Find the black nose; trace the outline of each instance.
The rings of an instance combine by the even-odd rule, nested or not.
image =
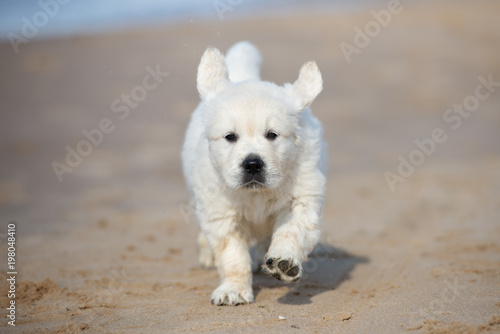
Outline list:
[[[243,162],[243,167],[247,174],[255,175],[257,174],[262,170],[263,166],[263,162],[260,158],[260,157],[253,155],[249,155]]]

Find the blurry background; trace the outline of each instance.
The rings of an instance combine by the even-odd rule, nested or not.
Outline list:
[[[214,331],[243,330],[250,326],[263,330],[290,330],[291,324],[308,331],[331,332],[467,331],[500,330],[500,61],[499,3],[495,1],[231,1],[41,1],[0,1],[0,206],[1,238],[9,221],[18,223],[19,332],[73,332],[81,330],[116,332]],[[336,261],[314,256],[306,270],[308,275],[299,285],[286,285],[258,274],[254,280],[256,304],[235,308],[215,308],[208,305],[210,293],[217,286],[217,272],[198,269],[195,242],[197,226],[190,206],[179,159],[185,128],[199,100],[195,80],[199,59],[208,45],[225,50],[239,40],[251,40],[263,53],[262,78],[279,84],[294,81],[303,62],[316,59],[324,78],[324,89],[311,108],[323,123],[330,158],[322,244],[335,247]],[[434,131],[440,131],[442,142],[430,141]],[[415,142],[427,143],[428,153]],[[279,315],[287,316],[287,321],[277,321]]]
[[[29,17],[41,9],[50,15],[50,24],[44,25],[37,37],[69,36],[77,34],[102,33],[112,31],[129,30],[139,27],[163,26],[186,22],[192,20],[207,22],[218,20],[229,20],[270,16],[274,17],[302,13],[319,14],[323,11],[330,12],[338,12],[370,6],[370,1],[362,0],[355,0],[347,2],[338,0],[329,1],[325,0],[316,0],[307,2],[298,0],[287,1],[281,0],[268,1],[262,0],[247,1],[241,0],[220,1],[192,0],[171,0],[167,1],[155,0],[129,0],[125,1],[111,0],[104,2],[95,0],[81,1],[64,0],[60,1],[26,1],[4,0],[2,4],[2,11],[0,15],[0,30],[4,39],[9,32],[15,32],[20,29],[23,17]],[[64,10],[58,9],[65,6]]]

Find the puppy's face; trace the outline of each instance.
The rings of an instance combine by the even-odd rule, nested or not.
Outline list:
[[[300,112],[307,108],[322,88],[321,76],[315,63],[307,63],[302,67],[298,80],[292,85],[278,86],[269,82],[249,81],[238,83],[229,82],[223,56],[215,49],[208,49],[203,56],[198,72],[198,86],[204,107],[206,122],[206,135],[209,141],[211,162],[228,188],[261,189],[277,189],[293,171],[300,137]]]
[[[296,146],[298,131],[298,116],[287,102],[283,89],[269,83],[257,82],[245,82],[238,84],[231,84],[218,94],[216,98],[206,103],[208,113],[207,124],[207,134],[210,144],[210,154],[213,164],[228,187],[235,188],[244,187],[250,189],[258,189],[264,187],[276,188],[281,183],[296,155]]]

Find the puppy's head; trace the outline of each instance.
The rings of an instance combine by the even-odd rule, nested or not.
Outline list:
[[[228,72],[223,55],[216,48],[210,48],[205,51],[198,69],[197,85],[203,105],[206,135],[209,141],[211,161],[221,178],[228,187],[234,189],[277,189],[294,171],[294,163],[299,149],[301,134],[300,113],[307,109],[322,89],[322,78],[315,62],[305,63],[300,70],[299,77],[293,85],[278,86],[272,83],[253,80],[236,83],[229,82]]]

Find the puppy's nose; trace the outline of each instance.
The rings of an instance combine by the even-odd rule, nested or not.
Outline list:
[[[249,155],[243,162],[243,167],[246,172],[247,173],[253,175],[258,174],[262,169],[264,164],[260,157],[253,155]]]

